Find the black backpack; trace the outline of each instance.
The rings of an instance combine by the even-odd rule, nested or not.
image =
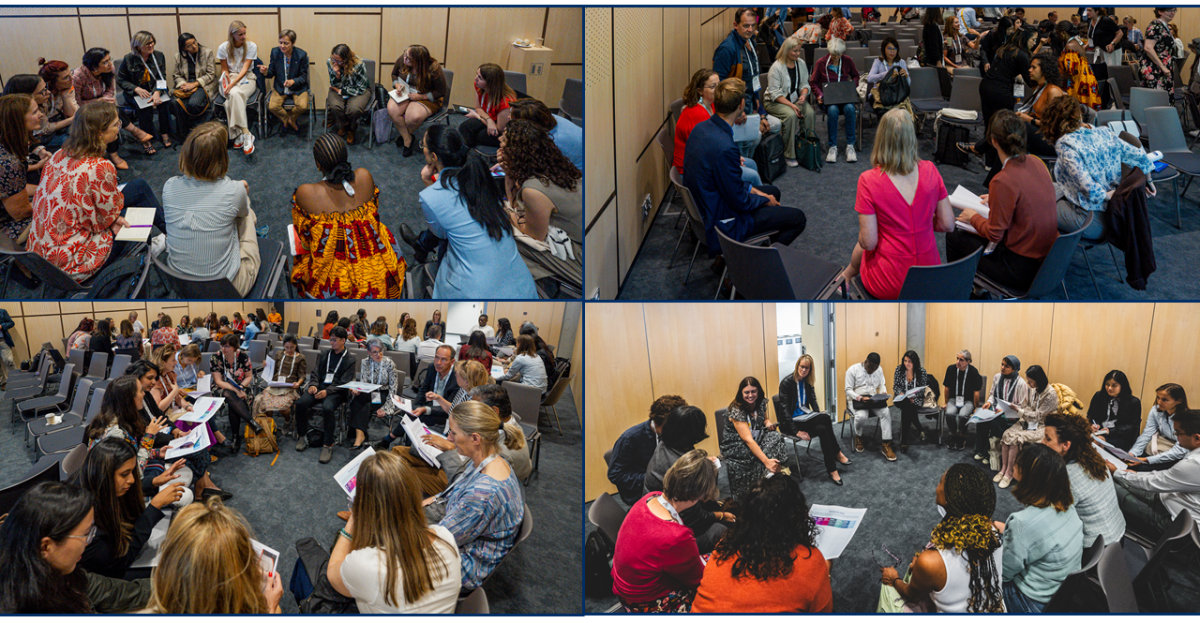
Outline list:
[[[612,587],[611,565],[615,550],[615,544],[601,529],[596,529],[589,534],[585,542],[585,585],[588,595],[598,599],[613,596]]]
[[[754,158],[757,165],[759,174],[764,183],[769,183],[783,175],[787,168],[784,153],[785,147],[781,133],[775,133],[764,136],[755,151]]]
[[[878,104],[883,107],[888,108],[898,105],[910,97],[910,87],[908,81],[902,75],[899,68],[893,67],[878,84]]]
[[[146,260],[146,256],[141,254],[122,257],[103,269],[92,281],[88,295],[89,299],[104,299],[125,300],[134,298],[136,286],[142,275]]]
[[[937,130],[937,147],[934,154],[934,162],[963,167],[968,163],[968,155],[956,148],[956,142],[967,142],[969,138],[969,131],[964,127],[948,123],[940,123]]]

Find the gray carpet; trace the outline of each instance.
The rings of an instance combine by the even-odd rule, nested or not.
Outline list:
[[[1100,292],[1099,298],[1106,300],[1179,300],[1200,298],[1200,283],[1192,277],[1189,267],[1200,261],[1200,192],[1193,188],[1180,200],[1183,228],[1177,230],[1171,183],[1159,185],[1159,195],[1148,202],[1157,272],[1150,276],[1147,291],[1136,291],[1121,281],[1126,272],[1122,251],[1113,249],[1120,273],[1104,247],[1087,251],[1077,250],[1064,280],[1071,299],[1095,300],[1098,296],[1085,262],[1090,260]],[[793,167],[772,183],[782,191],[782,205],[803,209],[807,217],[806,230],[791,246],[840,265],[847,264],[858,235],[857,214],[853,209],[858,176],[868,169],[875,128],[866,128],[857,164],[844,162],[844,135],[838,130],[843,144],[836,164],[825,164],[820,173]],[[618,298],[630,300],[656,300],[713,299],[720,276],[708,270],[712,262],[701,247],[686,283],[685,278],[695,242],[690,233],[685,233],[671,268],[667,267],[684,223],[674,215],[683,210],[682,199],[675,195],[672,205],[661,208],[624,282]],[[959,184],[977,194],[987,193],[983,183],[986,173],[979,159],[973,157],[966,169],[947,165],[937,165],[949,193]],[[931,120],[918,140],[921,159],[932,160],[936,140]],[[827,135],[824,116],[817,116],[817,132],[824,142]],[[945,236],[937,235],[940,254],[945,262]],[[1062,288],[1055,290],[1049,298],[1063,299]]]
[[[880,571],[875,554],[885,560],[884,546],[903,561],[897,571],[903,574],[913,554],[923,548],[940,517],[936,504],[936,488],[942,474],[955,462],[964,462],[983,467],[981,462],[973,460],[973,434],[968,434],[966,451],[952,451],[936,444],[936,421],[921,419],[932,440],[928,443],[912,445],[907,453],[899,453],[899,410],[892,408],[892,425],[898,461],[889,463],[879,450],[879,443],[868,443],[865,453],[853,453],[850,425],[846,425],[845,438],[840,438],[841,424],[835,424],[840,447],[853,464],[838,471],[846,485],[836,487],[824,470],[819,441],[814,439],[810,453],[802,442],[798,447],[799,461],[803,473],[801,486],[808,503],[868,509],[863,522],[843,554],[834,561],[831,569],[834,613],[875,612],[878,603]],[[1174,598],[1165,611],[1193,611],[1200,607],[1200,577],[1190,554],[1171,563]],[[996,519],[1002,521],[1022,507],[1007,490],[996,488]],[[604,598],[588,595],[585,601],[585,612],[605,612],[618,605],[615,595]],[[1097,603],[1090,591],[1080,586],[1074,611],[1093,611]],[[864,439],[871,440],[877,425],[873,422],[865,426]],[[723,498],[729,494],[723,468],[720,482]],[[586,504],[584,524],[585,535],[597,528],[586,519]],[[790,467],[795,477],[795,456]]]
[[[484,586],[492,612],[516,614],[577,614],[582,596],[580,521],[582,435],[570,390],[557,405],[564,434],[544,433],[539,468],[524,493],[534,521],[533,533],[513,551]],[[288,587],[297,555],[294,543],[304,537],[314,537],[329,550],[342,524],[334,513],[346,509],[346,499],[332,478],[352,457],[347,444],[335,450],[333,460],[327,465],[318,464],[319,448],[296,453],[292,437],[283,437],[277,461],[273,456],[250,457],[245,455],[221,459],[210,470],[215,483],[236,496],[228,502],[248,519],[257,539],[282,553],[278,565],[285,589],[282,606],[285,613],[297,613],[295,601]],[[0,405],[0,486],[7,487],[27,474],[34,460],[34,451],[24,445],[24,425],[10,426],[11,404]],[[378,440],[387,432],[382,421],[374,420],[369,439]],[[222,414],[213,421],[221,430],[228,431],[228,422]],[[545,561],[554,561],[554,573],[546,573]]]

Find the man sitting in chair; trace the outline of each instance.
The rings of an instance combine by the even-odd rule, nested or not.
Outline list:
[[[1179,444],[1188,451],[1186,456],[1167,470],[1148,472],[1118,471],[1110,462],[1107,467],[1113,472],[1119,505],[1132,531],[1156,543],[1182,510],[1188,510],[1194,518],[1200,517],[1200,410],[1187,410],[1176,415],[1172,424]]]
[[[889,393],[880,366],[880,354],[871,351],[863,362],[852,365],[845,374],[845,391],[848,404],[853,413],[852,423],[855,452],[863,452],[865,448],[861,437],[863,424],[872,414],[877,417],[883,440],[882,451],[886,459],[895,462],[896,456],[891,446],[892,433],[890,411],[885,401],[881,404],[873,400],[873,396]]]
[[[355,381],[357,359],[346,351],[347,331],[341,327],[335,327],[330,330],[330,350],[318,357],[317,364],[310,376],[303,395],[295,403],[296,430],[299,436],[295,449],[299,452],[308,448],[307,435],[310,418],[315,410],[323,416],[323,448],[318,462],[325,464],[331,460],[333,444],[335,440],[336,410],[347,401],[349,391],[337,387]]]
[[[432,430],[441,431],[445,428],[449,414],[440,408],[435,396],[440,396],[452,402],[460,390],[454,370],[455,354],[454,348],[444,343],[436,348],[432,366],[427,369],[423,379],[415,379],[413,385],[416,390],[416,397],[413,401],[413,415]],[[398,422],[391,432],[373,446],[378,450],[386,450],[394,440],[405,435],[403,425]],[[440,333],[440,328],[435,325],[431,329],[431,335],[435,332]]]

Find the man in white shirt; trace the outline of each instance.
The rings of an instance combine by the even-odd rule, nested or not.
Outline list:
[[[130,312],[129,319],[133,326],[133,332],[141,334],[143,338],[148,337],[145,332],[144,326],[138,319],[138,312]]]
[[[416,353],[418,362],[423,361],[433,361],[437,350],[441,346],[445,345],[441,340],[441,330],[440,326],[435,324],[430,327],[428,338],[418,344]]]
[[[478,321],[479,326],[477,330],[483,333],[486,338],[492,338],[496,335],[494,329],[488,324],[489,318],[487,314],[480,314]]]
[[[1157,542],[1181,511],[1186,510],[1195,518],[1200,518],[1200,410],[1187,410],[1176,414],[1172,423],[1179,444],[1189,451],[1184,458],[1167,470],[1148,472],[1118,471],[1110,462],[1107,467],[1113,472],[1119,505],[1132,531],[1152,542]]]
[[[882,452],[889,461],[896,461],[896,456],[891,446],[892,435],[891,430],[891,414],[886,402],[872,402],[871,397],[880,394],[887,394],[888,390],[880,366],[880,357],[878,353],[871,352],[864,362],[852,365],[845,374],[845,390],[847,401],[854,414],[852,425],[854,433],[855,452],[863,452],[865,448],[861,436],[863,422],[873,415],[877,416],[883,440]]]

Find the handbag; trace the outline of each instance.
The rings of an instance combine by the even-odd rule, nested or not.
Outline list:
[[[910,86],[897,67],[893,67],[888,72],[876,85],[872,91],[875,109],[889,108],[897,105],[909,98],[910,94]]]
[[[821,153],[821,145],[820,140],[815,132],[802,130],[796,134],[796,145],[795,150],[796,158],[800,166],[808,170],[813,171],[820,172],[824,162]]]
[[[198,117],[204,115],[208,110],[211,104],[211,100],[206,92],[203,88],[198,86],[196,90],[190,93],[183,92],[183,89],[176,88],[171,94],[181,110],[187,115],[191,117]],[[204,106],[198,110],[194,110],[188,106],[191,97],[197,91],[204,93]]]

